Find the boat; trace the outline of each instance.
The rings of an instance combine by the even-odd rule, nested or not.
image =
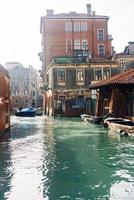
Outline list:
[[[131,121],[131,120],[123,118],[107,118],[109,119],[105,119],[104,122],[104,127],[120,134],[120,136],[129,136],[134,137],[134,122]]]
[[[35,117],[36,113],[36,109],[32,108],[24,108],[14,114],[17,116],[22,117]]]
[[[81,120],[86,121],[88,120],[86,119],[90,117],[90,115],[86,114],[82,114],[80,115],[81,119]]]
[[[35,115],[38,116],[42,116],[43,114],[43,110],[41,108],[37,108],[36,111]]]
[[[103,122],[103,118],[105,117],[99,117],[86,114],[82,114],[81,117],[82,120],[87,122],[97,124],[101,124]]]
[[[116,122],[114,123],[119,122],[117,123],[124,122],[131,122],[131,120],[124,118],[108,117],[106,118],[105,118],[103,122],[104,128],[108,128],[108,127],[110,123],[113,123]]]

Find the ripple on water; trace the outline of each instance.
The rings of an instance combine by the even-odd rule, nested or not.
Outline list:
[[[112,136],[105,130],[101,127],[83,123],[78,119],[54,119],[46,117],[41,117],[29,119],[23,118],[18,118],[14,117],[12,120],[13,125],[11,128],[11,139],[0,146],[0,156],[1,160],[0,165],[0,183],[2,183],[0,189],[0,200],[50,200],[70,199],[71,200],[132,200],[134,195],[134,161],[133,157],[134,151],[134,145],[132,141],[123,139],[120,139],[113,134]]]
[[[131,183],[124,181],[120,181],[120,182],[118,181],[111,185],[110,192],[110,200],[133,200],[134,198],[134,182],[132,183]]]

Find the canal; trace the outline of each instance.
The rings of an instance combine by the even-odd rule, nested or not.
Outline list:
[[[134,200],[134,140],[127,138],[120,138],[117,134],[106,131],[103,127],[85,123],[80,121],[80,119],[66,118],[59,118],[55,119],[46,117],[22,118],[12,117],[11,124],[12,125],[9,138],[5,141],[1,141],[0,146],[0,200]]]

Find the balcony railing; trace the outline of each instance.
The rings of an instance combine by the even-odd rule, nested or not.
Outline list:
[[[82,47],[77,45],[77,49],[76,46],[72,50],[72,47],[67,49],[65,46],[53,46],[51,49],[51,58],[53,62],[58,64],[63,63],[77,63],[88,62],[88,58],[91,58],[92,56],[92,54],[90,53],[88,48],[87,47],[83,48],[80,48]]]

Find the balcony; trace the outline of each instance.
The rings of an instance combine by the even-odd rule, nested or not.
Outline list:
[[[63,63],[67,64],[76,63],[87,63],[88,61],[92,56],[92,55],[87,48],[85,49],[80,48],[80,47],[76,49],[75,47],[75,49],[69,48],[71,49],[66,49],[65,46],[56,46],[51,49],[51,56],[52,62],[59,64]]]

